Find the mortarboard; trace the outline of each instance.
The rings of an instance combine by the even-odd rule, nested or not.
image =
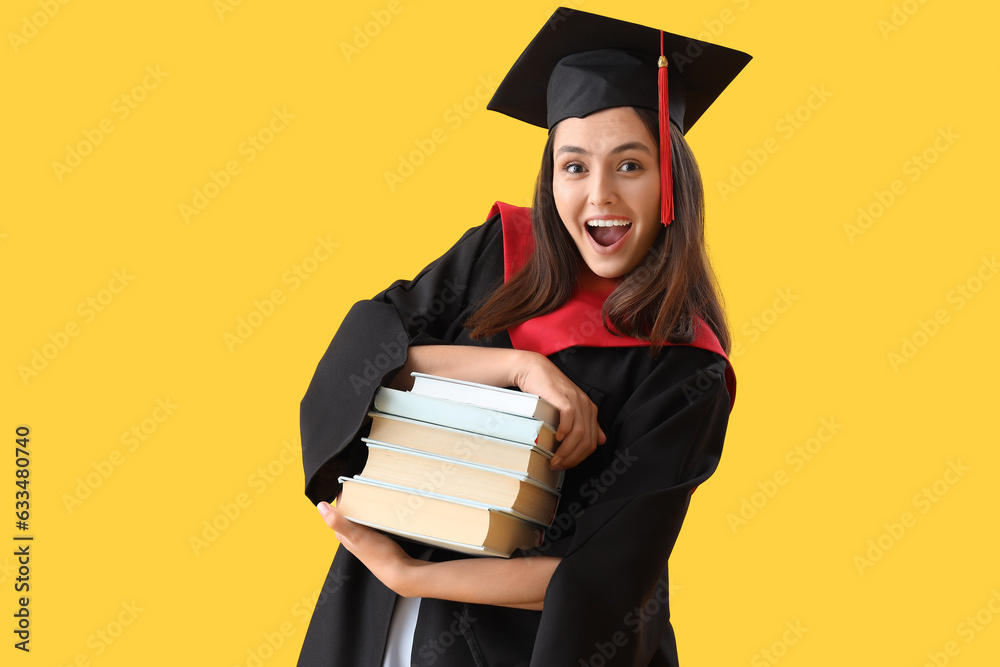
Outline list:
[[[669,137],[665,108],[669,108],[669,119],[685,134],[751,59],[748,54],[714,44],[632,23],[567,8],[559,8],[550,18],[522,53],[495,92],[487,108],[549,130],[566,117],[582,117],[604,109],[621,106],[643,107],[660,111],[660,136]],[[673,219],[669,140],[661,140],[661,185],[664,225]]]

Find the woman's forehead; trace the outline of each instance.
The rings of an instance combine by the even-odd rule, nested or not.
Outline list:
[[[554,136],[554,147],[557,152],[564,151],[567,147],[584,149],[588,153],[605,153],[627,146],[634,149],[651,151],[656,144],[648,129],[636,111],[630,107],[615,107],[596,112],[582,118],[571,117],[562,120],[553,128]]]

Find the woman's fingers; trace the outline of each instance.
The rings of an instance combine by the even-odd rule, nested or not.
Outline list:
[[[347,518],[336,508],[325,502],[320,502],[317,507],[326,524],[333,529],[338,540],[343,546],[356,555],[360,552],[369,548],[375,538],[372,536],[383,537],[375,531],[363,525],[353,522]]]
[[[597,421],[597,408],[587,395],[561,372],[552,362],[540,355],[527,356],[527,363],[515,375],[522,390],[541,396],[553,404],[559,411],[559,425],[556,432],[556,438],[559,443],[557,450],[550,464],[551,469],[564,469],[576,466],[593,452],[597,445],[604,443],[606,439]]]
[[[317,509],[329,527],[333,528],[333,525],[336,520],[336,514],[332,506],[324,501],[317,504]]]
[[[595,450],[597,446],[605,442],[606,438],[597,420],[597,407],[580,391],[579,401],[564,413],[560,412],[560,433],[556,434],[560,442],[550,465],[551,469],[567,469],[578,465]]]
[[[560,442],[550,465],[551,469],[567,469],[576,466],[591,454],[599,444],[603,444],[606,438],[597,421],[596,414],[596,407],[588,401],[588,405],[582,415],[580,410],[575,411],[564,435]]]
[[[400,577],[410,559],[398,544],[386,536],[365,526],[350,521],[336,508],[322,501],[316,506],[327,525],[333,529],[342,546],[356,557],[380,580],[389,587],[397,591],[401,581]]]
[[[349,534],[351,530],[350,526],[355,525],[344,517],[339,510],[343,489],[341,488],[336,497],[334,506],[324,501],[317,504],[317,508],[327,525],[335,530],[340,541],[340,533],[346,530]]]

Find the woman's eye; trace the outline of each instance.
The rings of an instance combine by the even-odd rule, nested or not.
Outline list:
[[[570,174],[581,174],[585,172],[585,168],[581,164],[577,163],[569,163],[563,167],[563,171],[564,171]]]
[[[636,162],[630,161],[622,164],[620,168],[621,171],[630,172],[636,172],[642,169],[642,165]]]

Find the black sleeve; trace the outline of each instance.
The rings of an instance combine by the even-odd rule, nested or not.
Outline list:
[[[576,529],[548,588],[531,663],[532,667],[576,667],[581,664],[642,666],[673,663],[675,652],[667,602],[667,561],[686,513],[692,490],[714,472],[719,461],[730,410],[729,394],[724,381],[725,360],[711,352],[681,346],[670,348],[663,362],[641,382],[616,415],[608,443],[616,449],[599,476],[582,481]]]
[[[350,446],[360,442],[376,389],[391,380],[406,361],[409,345],[464,342],[462,324],[486,294],[502,280],[502,239],[500,218],[498,214],[479,227],[470,230],[445,254],[427,267],[411,281],[398,281],[372,299],[356,303],[348,313],[320,362],[300,406],[300,424],[307,495],[314,503],[334,498],[339,490],[338,476],[359,472],[365,448]]]

